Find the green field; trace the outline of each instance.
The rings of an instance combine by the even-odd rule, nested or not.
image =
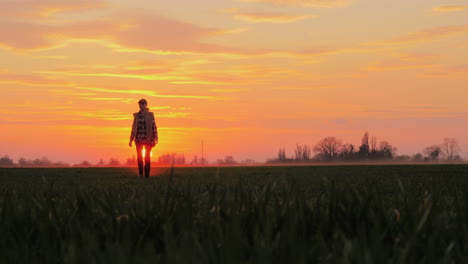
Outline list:
[[[161,168],[156,171],[157,177],[141,180],[137,178],[134,169],[116,168],[80,168],[32,169],[6,168],[0,169],[0,263],[468,263],[468,165],[431,165],[377,166],[239,167],[205,168]]]

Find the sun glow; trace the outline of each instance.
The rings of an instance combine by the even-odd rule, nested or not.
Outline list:
[[[143,148],[142,151],[142,157],[145,158],[146,156],[146,148]],[[153,156],[152,149],[150,152],[150,158],[154,157]]]

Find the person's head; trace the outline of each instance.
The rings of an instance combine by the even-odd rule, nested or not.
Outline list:
[[[140,101],[138,102],[140,110],[143,111],[148,110],[147,106],[147,102],[146,99],[140,99],[142,100],[138,100]]]

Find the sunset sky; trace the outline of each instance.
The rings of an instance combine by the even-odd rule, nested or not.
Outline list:
[[[118,158],[122,161],[134,155],[135,149],[128,146],[133,112],[138,111],[138,100],[145,97],[156,117],[160,140],[153,156],[174,152],[185,154],[188,160],[201,153],[201,140],[205,141],[205,157],[211,162],[230,154],[237,160],[253,159],[260,162],[275,157],[278,149],[284,147],[290,157],[297,143],[312,146],[325,136],[335,136],[358,146],[365,131],[398,148],[398,154],[412,154],[422,151],[426,146],[443,142],[443,137],[453,137],[459,140],[463,157],[468,158],[468,1],[400,0],[157,0],[0,0],[0,156],[8,155],[16,161],[20,157],[31,159],[45,156],[54,161],[76,163],[86,160],[95,163],[100,159]]]

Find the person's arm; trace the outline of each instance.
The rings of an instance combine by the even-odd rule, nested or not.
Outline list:
[[[154,116],[152,122],[152,129],[154,137],[154,140],[157,145],[158,142],[158,134],[157,127]]]
[[[133,125],[132,123],[132,128],[129,141],[129,145],[131,148],[132,144],[132,143],[135,137],[135,125],[136,119],[134,116]]]

